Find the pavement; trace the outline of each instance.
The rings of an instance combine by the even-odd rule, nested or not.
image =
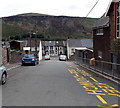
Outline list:
[[[114,82],[120,85],[120,80],[119,80],[114,77],[109,76],[109,75],[104,73],[104,74],[100,72],[99,68],[97,71],[93,68],[91,68],[86,65],[76,62],[73,61],[73,62],[81,67],[82,67],[90,71],[103,77],[104,78],[105,78]]]
[[[11,64],[9,63],[4,66],[7,68],[7,71],[14,69],[21,66],[21,63],[15,63]]]

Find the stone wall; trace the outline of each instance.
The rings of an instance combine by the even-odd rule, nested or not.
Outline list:
[[[8,63],[9,62],[9,58],[10,54],[9,56],[10,49],[5,47],[3,47],[2,50],[2,62],[4,65]]]
[[[15,51],[10,51],[10,62],[8,63],[12,63],[10,64],[15,63],[21,62],[22,54],[22,53]]]

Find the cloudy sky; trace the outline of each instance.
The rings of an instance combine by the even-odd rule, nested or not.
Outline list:
[[[53,15],[59,15],[72,16],[76,16],[85,17],[90,10],[97,1],[98,0],[2,0],[0,3],[0,17],[9,16],[24,13],[28,13],[32,12],[33,13],[37,13]],[[109,3],[112,0],[99,0],[98,4],[96,6],[92,12],[90,13],[88,17],[94,17],[98,18],[102,16],[105,12],[107,8]]]

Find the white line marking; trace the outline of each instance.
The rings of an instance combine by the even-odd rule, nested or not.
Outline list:
[[[20,65],[18,66],[12,67],[7,69],[7,71],[20,67]]]

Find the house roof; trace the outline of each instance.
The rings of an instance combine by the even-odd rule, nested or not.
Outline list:
[[[55,45],[55,41],[45,41],[45,46],[54,46]]]
[[[81,50],[79,51],[83,50],[81,51],[88,50],[92,52],[93,52],[93,49],[90,49],[85,47],[81,47],[79,48],[75,48],[75,50]]]
[[[105,16],[105,13],[101,18],[96,21],[96,22],[93,26],[93,28],[100,28],[103,27],[101,28],[105,27],[109,27],[109,17],[107,16]]]
[[[10,43],[13,42],[23,43],[25,41],[16,40],[12,40],[14,41],[10,41]]]
[[[68,46],[71,47],[85,47],[92,48],[93,46],[93,39],[68,39]]]
[[[66,41],[55,41],[55,45],[58,46],[66,46]]]
[[[67,46],[67,42],[65,41],[42,41],[42,45],[45,46]]]
[[[35,40],[37,41],[33,40],[27,40],[26,43],[26,47],[31,47],[29,46],[34,47],[36,46],[34,45],[38,44],[37,45],[38,48],[41,40],[39,39]],[[36,42],[37,42],[38,43],[36,43]]]

